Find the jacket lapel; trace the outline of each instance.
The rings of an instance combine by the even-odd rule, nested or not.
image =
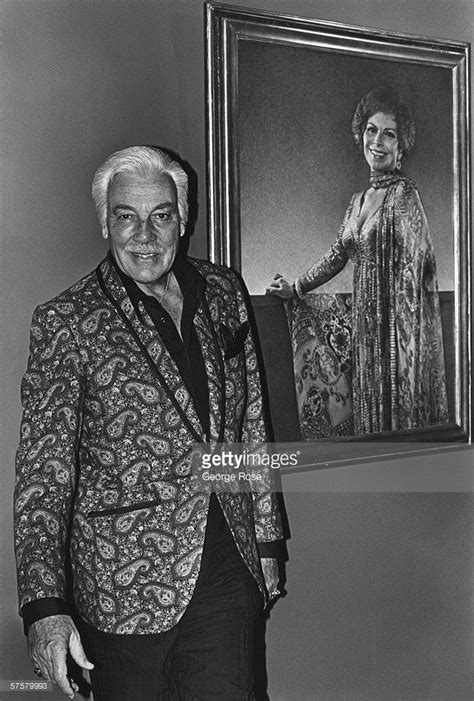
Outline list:
[[[206,369],[209,394],[210,432],[211,440],[223,443],[224,437],[226,408],[225,377],[222,352],[219,343],[215,325],[212,318],[208,302],[208,288],[206,284],[206,289],[196,313],[194,321],[196,330],[201,347]]]
[[[168,351],[164,343],[162,343],[151,319],[141,303],[140,308],[142,319],[139,319],[132,303],[112,263],[106,258],[98,267],[96,271],[100,287],[138,347],[144,359],[155,379],[165,391],[175,409],[197,442],[202,442],[204,438],[204,433],[190,393],[181,377],[179,370]],[[207,357],[203,348],[203,357]]]

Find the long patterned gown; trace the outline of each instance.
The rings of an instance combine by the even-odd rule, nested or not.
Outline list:
[[[354,263],[353,293],[352,344],[354,431],[356,435],[435,425],[448,422],[441,322],[440,318],[435,259],[426,216],[415,183],[401,173],[396,182],[388,186],[382,206],[358,226],[363,193],[357,193],[352,197],[337,239],[326,255],[296,281],[297,294],[303,295],[328,281],[343,269],[349,259]]]

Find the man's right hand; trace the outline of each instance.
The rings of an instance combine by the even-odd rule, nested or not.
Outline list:
[[[63,614],[59,614],[46,617],[35,622],[28,629],[28,652],[35,669],[39,669],[43,678],[57,684],[66,696],[73,699],[75,694],[67,673],[67,666],[66,661],[68,650],[76,663],[85,670],[91,670],[94,666],[86,657],[78,631],[71,617]]]

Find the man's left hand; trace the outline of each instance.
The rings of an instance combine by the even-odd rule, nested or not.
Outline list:
[[[261,560],[261,565],[264,578],[270,601],[271,602],[275,600],[281,593],[278,587],[279,581],[279,571],[278,560],[275,558],[269,558],[263,557]]]

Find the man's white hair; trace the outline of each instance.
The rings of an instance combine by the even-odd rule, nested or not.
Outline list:
[[[139,178],[148,178],[160,173],[168,174],[176,185],[178,209],[180,218],[181,235],[184,234],[188,215],[188,176],[181,166],[165,152],[157,148],[148,146],[133,146],[112,153],[97,170],[94,175],[92,183],[92,194],[103,235],[107,237],[108,233],[107,225],[108,193],[109,188],[115,176],[120,173],[135,175]]]

